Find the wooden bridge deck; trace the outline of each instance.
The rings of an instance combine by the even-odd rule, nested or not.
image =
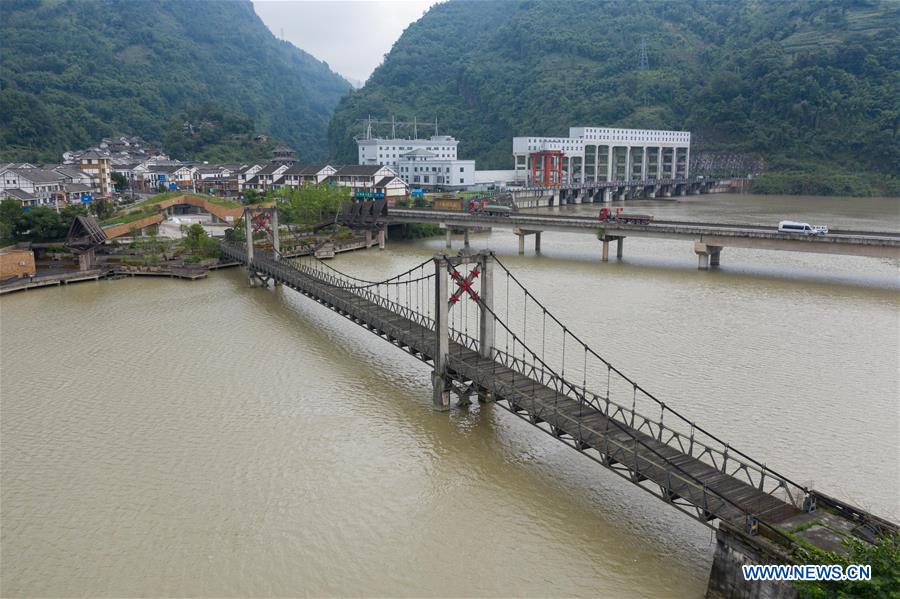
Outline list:
[[[476,352],[451,339],[449,355],[449,376],[462,383],[474,382],[513,412],[526,414],[533,423],[546,423],[553,427],[556,435],[577,440],[582,450],[590,447],[609,458],[608,464],[628,464],[634,481],[649,480],[668,490],[670,499],[677,497],[704,511],[709,519],[720,518],[743,530],[747,512],[770,524],[776,524],[802,513],[796,507],[673,447],[644,432],[634,429],[586,404],[561,393],[494,360],[482,357]],[[434,330],[347,289],[336,286],[312,271],[302,271],[292,265],[272,259],[271,255],[257,255],[253,262],[254,269],[298,291],[376,333],[424,361],[431,361],[436,347]],[[236,247],[224,247],[226,255],[246,263],[246,257]]]

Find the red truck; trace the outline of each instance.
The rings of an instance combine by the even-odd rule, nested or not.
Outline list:
[[[601,222],[615,224],[629,224],[642,225],[649,224],[654,217],[650,215],[632,214],[623,214],[623,208],[616,208],[614,214],[610,208],[604,207],[599,211],[599,219]]]

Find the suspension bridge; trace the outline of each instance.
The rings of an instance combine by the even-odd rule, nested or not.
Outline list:
[[[493,402],[687,515],[718,530],[718,542],[709,591],[732,596],[750,596],[749,584],[737,579],[740,563],[790,563],[805,545],[840,551],[842,539],[850,536],[873,542],[883,534],[896,534],[897,525],[802,485],[736,448],[650,392],[594,351],[533,295],[498,257],[487,251],[435,256],[397,275],[376,282],[349,275],[310,255],[291,258],[281,254],[277,210],[244,213],[243,239],[266,233],[269,251],[234,239],[223,242],[223,254],[247,267],[251,284],[288,286],[368,330],[429,365],[432,371],[433,408],[440,411],[450,409],[452,395],[464,406],[472,401]]]

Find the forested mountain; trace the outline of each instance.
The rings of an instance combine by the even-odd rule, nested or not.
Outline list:
[[[207,124],[205,134],[212,142],[188,139],[182,144],[198,154],[176,157],[217,159],[221,154],[234,154],[242,138],[255,132],[265,132],[296,147],[304,161],[326,157],[326,128],[333,108],[351,85],[316,58],[274,37],[254,12],[250,1],[136,0],[3,0],[0,13],[0,105],[4,114],[0,127],[0,155],[5,160],[58,160],[62,151],[96,144],[101,137],[119,134],[136,135],[159,144],[188,117]],[[225,120],[239,131],[215,131],[216,124]]]
[[[441,121],[442,131],[460,138],[460,157],[478,159],[478,168],[511,168],[511,137],[515,135],[566,135],[569,126],[614,126],[692,130],[695,148],[763,158],[769,171],[819,178],[871,172],[885,184],[900,166],[900,3],[888,0],[783,1],[733,0],[682,0],[674,3],[655,0],[501,0],[452,0],[434,7],[404,33],[364,87],[341,100],[329,127],[331,155],[348,162],[357,155],[351,136],[362,133],[360,118],[396,116]],[[641,69],[641,42],[645,42],[648,68]]]

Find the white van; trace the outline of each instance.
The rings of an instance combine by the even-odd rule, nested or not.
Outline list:
[[[809,225],[811,224],[792,221],[780,221],[778,227],[778,231],[784,233],[791,233],[805,235],[812,235],[827,234],[828,230],[827,226],[823,225]]]

